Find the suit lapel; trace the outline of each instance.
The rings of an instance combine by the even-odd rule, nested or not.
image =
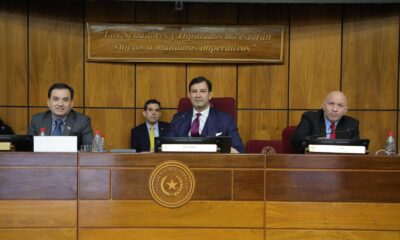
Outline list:
[[[145,147],[146,146],[150,146],[150,141],[149,136],[150,138],[146,123],[145,123],[141,126],[143,126],[141,129],[142,133],[143,131],[143,136],[146,136],[144,137],[146,138],[142,139]]]
[[[324,134],[324,133],[326,134],[326,128],[325,119],[323,111],[321,111],[320,122],[319,128],[320,126],[319,132],[313,134]],[[326,135],[324,136],[326,137]]]
[[[71,109],[71,111],[68,115],[66,121],[65,128],[64,126],[63,136],[69,136],[71,132],[73,126],[75,122],[75,115],[73,111]]]
[[[159,137],[161,137],[165,135],[165,129],[164,124],[163,124],[160,122],[158,122],[159,132]]]
[[[48,111],[48,112],[44,120],[45,120],[45,126],[43,126],[45,129],[45,135],[47,136],[51,136],[52,128],[52,116],[50,111]],[[39,128],[39,132],[40,134],[40,130]]]
[[[336,129],[336,131],[339,131],[336,135],[337,138],[347,138],[348,132],[345,131],[345,128],[343,118],[345,116],[343,116],[338,123]]]
[[[191,128],[192,121],[193,109],[190,111],[188,111],[184,113],[184,117],[185,119],[183,125],[184,123],[184,127],[180,128],[181,130],[182,128],[182,132],[180,132],[179,136],[183,136],[187,137]]]
[[[216,121],[216,113],[214,109],[212,108],[210,108],[209,114],[207,118],[201,134],[201,136],[205,136],[203,137],[210,136],[214,136],[215,134],[215,128],[217,125],[215,121]]]

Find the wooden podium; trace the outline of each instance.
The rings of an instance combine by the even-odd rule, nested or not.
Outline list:
[[[396,157],[316,155],[209,154],[127,154],[93,153],[66,154],[62,153],[0,153],[0,239],[14,240],[19,239],[71,240],[170,239],[178,240],[225,239],[244,240],[309,239],[400,239],[400,159]],[[154,170],[162,163],[171,160],[187,166],[193,174],[196,188],[188,201],[179,207],[165,207],[156,202],[149,189],[150,179]],[[171,189],[180,185],[177,181],[170,185]]]

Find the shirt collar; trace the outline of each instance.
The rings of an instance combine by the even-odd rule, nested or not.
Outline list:
[[[63,118],[59,118],[55,116],[52,115],[52,123],[55,123],[56,120],[61,119],[63,123],[64,124],[65,124],[67,117],[67,116]]]
[[[193,107],[193,113],[192,117],[195,117],[197,113],[201,113],[201,115],[207,118],[209,114],[210,108],[210,107],[209,105],[206,109],[201,112],[196,111]]]
[[[331,121],[329,119],[325,118],[324,117],[326,128],[327,129],[329,129],[331,125]],[[339,121],[334,122],[335,124],[336,127]]]
[[[146,125],[148,130],[150,130],[151,125],[146,121]],[[157,130],[158,128],[158,122],[153,125],[154,126],[154,130]]]

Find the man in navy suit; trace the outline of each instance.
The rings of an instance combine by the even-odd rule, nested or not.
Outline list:
[[[326,95],[322,105],[322,109],[318,111],[312,111],[304,113],[298,126],[292,138],[292,144],[296,147],[298,152],[304,152],[304,148],[303,143],[306,138],[325,138],[332,139],[336,138],[343,139],[359,139],[359,121],[349,116],[345,115],[348,109],[347,100],[346,96],[341,91],[332,91]]]
[[[146,122],[136,127],[131,130],[131,148],[136,150],[138,152],[147,152],[149,151],[154,152],[154,137],[165,136],[168,131],[169,127],[169,123],[162,122],[158,121],[161,116],[160,108],[161,106],[160,102],[155,99],[151,99],[145,102],[143,114],[146,120]]]
[[[239,135],[238,130],[233,118],[230,115],[210,107],[209,101],[212,96],[212,85],[211,81],[203,77],[197,77],[192,80],[189,85],[189,97],[194,108],[188,111],[175,114],[172,120],[168,134],[171,137],[187,137],[204,136],[202,137],[211,136],[231,136],[232,146],[231,153],[242,153],[246,151]],[[197,126],[195,132],[193,125]]]

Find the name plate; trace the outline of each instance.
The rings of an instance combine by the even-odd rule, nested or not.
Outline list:
[[[102,24],[88,23],[86,27],[87,37],[87,60],[92,61],[117,62],[150,62],[219,63],[281,63],[283,60],[284,38],[284,25],[236,26],[209,26],[187,25],[148,25],[126,24]]]
[[[217,152],[218,149],[216,144],[162,144],[161,147],[161,152],[211,152]]]
[[[318,153],[330,153],[349,154],[366,154],[366,147],[364,146],[358,146],[338,145],[326,145],[314,144],[310,144],[308,147],[309,152]]]
[[[77,140],[78,142],[77,136],[34,136],[34,152],[77,152]]]
[[[0,150],[3,151],[10,151],[11,149],[11,142],[0,142]]]

